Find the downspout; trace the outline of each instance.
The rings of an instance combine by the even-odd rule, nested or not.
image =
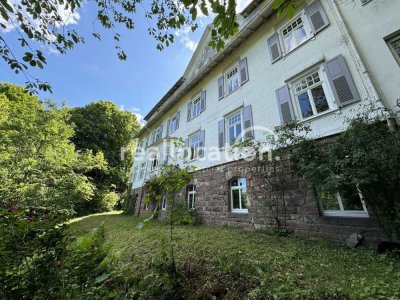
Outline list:
[[[375,87],[373,83],[370,75],[355,44],[354,45],[353,39],[342,16],[337,4],[335,0],[331,1],[326,1],[330,4],[339,28],[349,49],[350,49],[350,53],[355,63],[358,70],[364,76],[360,76],[362,82],[370,97],[375,100],[382,103],[385,108],[388,108],[388,105],[381,100]]]
[[[343,18],[337,3],[336,0],[328,1],[330,3],[339,28],[341,31],[345,41],[347,44],[359,72],[363,74],[361,77],[364,86],[369,93],[371,97],[382,104],[384,108],[388,110],[390,114],[386,119],[387,125],[390,131],[393,132],[397,130],[396,116],[393,116],[393,111],[392,111],[384,96],[380,97],[375,87],[371,78],[370,73],[367,69],[365,64],[360,53],[357,49],[350,32]]]

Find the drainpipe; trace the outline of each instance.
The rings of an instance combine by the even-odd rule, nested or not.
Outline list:
[[[397,126],[396,117],[393,117],[393,112],[386,100],[384,96],[379,97],[378,93],[374,85],[369,72],[366,67],[361,55],[357,49],[350,32],[343,18],[337,3],[336,0],[328,1],[329,5],[330,4],[339,27],[341,31],[345,41],[350,49],[350,52],[355,62],[358,69],[364,76],[361,76],[362,81],[364,86],[372,97],[377,101],[382,103],[383,107],[388,110],[390,114],[386,119],[389,130],[393,132],[397,130]]]
[[[386,109],[389,106],[381,100],[375,87],[372,81],[369,73],[356,46],[353,41],[353,39],[343,18],[336,2],[336,0],[331,1],[327,1],[330,5],[334,13],[335,19],[347,45],[350,50],[350,53],[354,61],[359,72],[362,74],[361,79],[364,86],[368,93],[371,98],[381,102]]]

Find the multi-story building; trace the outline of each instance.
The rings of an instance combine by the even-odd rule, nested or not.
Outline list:
[[[148,122],[137,135],[138,146],[133,175],[133,191],[140,200],[144,198],[142,187],[147,178],[157,173],[159,165],[165,163],[194,165],[193,180],[183,193],[189,207],[196,209],[207,225],[255,226],[269,222],[261,222],[255,207],[257,200],[253,191],[258,188],[246,171],[247,161],[231,155],[232,144],[246,137],[261,139],[276,126],[295,120],[309,124],[314,137],[329,140],[343,130],[347,119],[367,105],[382,106],[399,94],[400,87],[393,82],[389,84],[383,75],[383,85],[379,79],[386,71],[380,69],[380,51],[386,51],[385,58],[390,54],[392,58],[398,56],[397,34],[394,21],[396,8],[391,8],[391,21],[382,20],[373,8],[375,0],[369,4],[372,8],[358,4],[353,8],[343,1],[329,0],[303,1],[292,19],[278,18],[272,7],[273,0],[255,1],[251,2],[237,18],[240,25],[240,32],[218,53],[209,47],[210,27],[206,29],[184,74],[144,118]],[[343,240],[352,233],[362,231],[366,239],[375,240],[383,235],[360,197],[345,199],[339,196],[328,204],[316,196],[308,186],[298,185],[292,192],[288,204],[287,227],[299,236]],[[375,34],[383,34],[386,48],[376,45],[370,50],[359,50],[369,48],[368,27]],[[187,149],[179,154],[175,147],[178,140],[182,141]],[[145,213],[148,209],[141,201],[137,201],[137,209]],[[399,77],[400,73],[392,61],[391,69]],[[363,26],[372,17],[377,23]],[[369,71],[365,61],[370,62],[374,76]],[[168,203],[164,200],[161,209],[167,209]],[[378,28],[386,22],[383,33]],[[359,39],[354,39],[354,35],[360,35]]]

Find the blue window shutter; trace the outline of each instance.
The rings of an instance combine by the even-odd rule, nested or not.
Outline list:
[[[167,124],[167,128],[166,135],[168,136],[170,132],[170,127],[171,119],[168,119]]]
[[[281,48],[280,45],[279,41],[279,37],[278,33],[275,32],[267,41],[268,46],[271,59],[271,63],[273,63],[280,59],[282,56]]]
[[[204,157],[205,139],[205,130],[202,130],[200,133],[200,142],[199,157]]]
[[[180,112],[179,110],[176,114],[176,121],[177,119],[176,124],[177,124],[176,129],[180,128],[179,127],[180,116]]]
[[[355,85],[351,75],[349,69],[343,56],[340,55],[325,63],[325,70],[332,90],[336,101],[338,106],[344,106],[358,101],[361,99]]]
[[[250,138],[254,137],[253,126],[252,108],[251,105],[249,105],[243,108],[243,117],[244,127],[245,133],[244,138]]]
[[[218,145],[221,150],[224,147],[225,143],[225,119],[221,119],[223,120],[218,121]]]
[[[160,133],[159,139],[163,137],[163,125],[162,123],[159,129]]]
[[[192,108],[192,104],[191,100],[188,104],[187,109],[187,121],[190,121],[191,119]]]
[[[284,86],[276,90],[276,94],[279,111],[280,112],[281,122],[283,124],[289,123],[294,121],[294,116],[292,104],[290,95],[289,90],[287,85]]]
[[[249,80],[248,71],[247,58],[245,57],[239,61],[239,72],[241,81],[241,85],[242,85]]]
[[[200,98],[201,112],[203,112],[206,108],[206,90],[203,90],[201,93]]]
[[[305,8],[305,13],[308,19],[312,29],[315,34],[325,28],[329,25],[329,21],[325,12],[321,4],[321,0],[317,0]]]
[[[184,148],[185,146],[184,151],[184,153],[183,154],[185,160],[188,156],[189,140],[189,138],[187,138],[185,139]]]
[[[222,76],[218,78],[218,98],[219,100],[223,98],[224,96],[224,76]]]

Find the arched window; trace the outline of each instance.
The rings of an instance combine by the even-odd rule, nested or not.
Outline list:
[[[231,207],[232,212],[236,212],[247,213],[248,211],[248,201],[247,197],[246,178],[237,178],[230,181]]]
[[[196,195],[196,189],[195,185],[190,185],[189,187],[188,185],[187,192],[188,208],[191,209],[195,209]]]

